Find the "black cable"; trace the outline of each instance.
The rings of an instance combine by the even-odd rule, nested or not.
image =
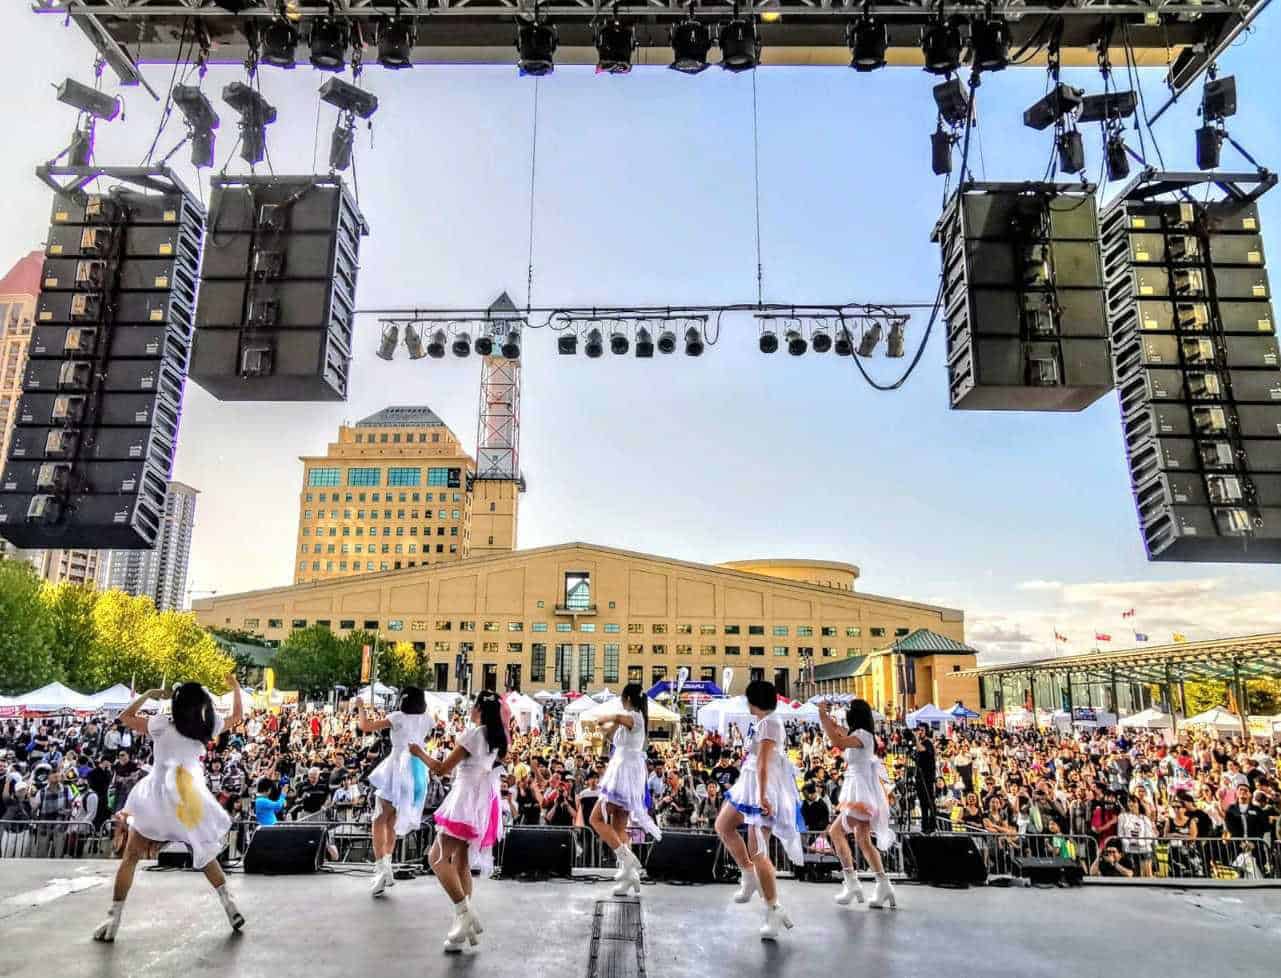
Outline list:
[[[755,234],[757,294],[758,305],[763,302],[763,269],[761,245],[759,158],[758,116],[757,93],[757,71],[753,69],[752,74],[753,151],[754,177]]]
[[[1164,170],[1165,166],[1163,157],[1146,105],[1141,75],[1136,66],[1132,71],[1131,77],[1138,94],[1141,114],[1148,129],[1158,161]],[[1133,65],[1134,53],[1127,24],[1123,23],[1122,27],[1123,39],[1127,54],[1127,66]]]
[[[184,59],[183,49],[186,42],[186,34],[189,23],[189,18],[184,18],[180,38],[166,97],[156,132],[149,148],[142,162],[143,166],[149,165],[172,112],[173,106],[173,89],[177,78],[177,74],[180,66],[188,61],[190,57],[189,49]]]
[[[532,306],[532,292],[534,272],[535,210],[536,168],[539,107],[539,80],[537,76],[534,83],[530,167],[529,212],[526,309],[527,316]]]

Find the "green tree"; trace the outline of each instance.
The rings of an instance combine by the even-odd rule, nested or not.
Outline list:
[[[224,679],[234,666],[233,660],[199,624],[192,613],[170,611],[159,613],[153,611],[144,621],[140,642],[143,654],[153,669],[158,667],[170,683],[193,681],[221,691],[226,685]]]
[[[41,597],[42,583],[30,565],[21,560],[0,559],[0,692],[12,694],[26,692],[60,678],[60,671],[52,651],[54,636],[47,608]]]
[[[385,643],[380,650],[378,658],[378,678],[381,683],[399,688],[408,685],[425,687],[431,672],[426,652],[417,652],[411,642],[400,641],[395,643]]]
[[[93,612],[99,597],[98,592],[86,586],[64,582],[44,585],[41,596],[52,628],[51,653],[65,683],[85,693],[94,693],[101,687],[94,685],[94,647],[96,635]]]
[[[374,638],[364,633],[354,633],[342,639],[337,638],[326,626],[313,626],[293,632],[282,644],[273,662],[277,678],[277,689],[296,690],[308,696],[324,697],[334,685],[340,684],[351,688],[359,681],[362,645],[373,644]]]
[[[86,684],[98,689],[120,681],[137,689],[156,687],[163,682],[180,678],[166,671],[167,663],[160,657],[149,652],[144,643],[148,623],[156,614],[154,603],[147,597],[135,597],[118,590],[110,590],[100,595],[93,608],[94,640],[90,661],[86,663],[84,672]]]

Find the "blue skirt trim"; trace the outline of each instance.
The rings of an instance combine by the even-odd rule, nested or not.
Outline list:
[[[763,809],[757,806],[731,801],[731,803],[736,810],[745,815],[758,816],[763,815]]]

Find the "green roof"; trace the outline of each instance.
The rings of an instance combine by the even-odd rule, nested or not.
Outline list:
[[[823,663],[814,667],[814,677],[815,681],[831,680],[852,677],[867,657],[861,656],[852,656],[839,661]]]
[[[976,650],[962,643],[934,632],[928,629],[917,629],[908,635],[895,641],[891,647],[892,651],[904,654],[976,654]]]

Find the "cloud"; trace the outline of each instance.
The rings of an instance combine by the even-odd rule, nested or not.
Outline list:
[[[1021,582],[1016,586],[1018,590],[1025,591],[1057,591],[1064,588],[1064,584],[1058,581],[1044,580],[1029,580]]]
[[[976,618],[972,628],[967,631],[967,637],[970,641],[977,642],[1023,645],[1035,642],[1032,635],[1015,621],[1005,625],[1004,620]]]

